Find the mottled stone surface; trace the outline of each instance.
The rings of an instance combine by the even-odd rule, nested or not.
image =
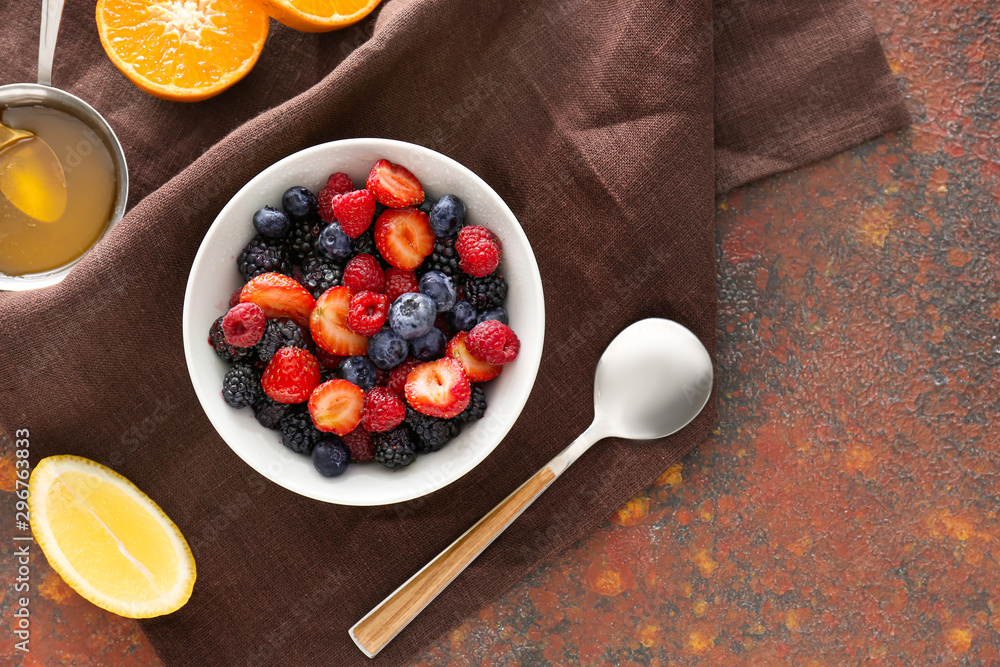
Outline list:
[[[857,664],[1000,664],[1000,566],[998,411],[1000,407],[1000,208],[1000,80],[999,11],[992,0],[870,0],[892,66],[906,92],[918,125],[819,163],[736,192],[718,202],[720,422],[711,440],[614,515],[604,527],[555,560],[547,562],[508,594],[445,636],[422,657],[422,665]],[[156,665],[156,657],[133,623],[104,613],[81,600],[37,556],[32,565],[32,652],[20,665]],[[7,540],[0,549],[4,618],[10,620],[15,573]],[[14,507],[13,460],[9,448],[0,459],[2,502]],[[10,638],[0,654],[10,656]]]

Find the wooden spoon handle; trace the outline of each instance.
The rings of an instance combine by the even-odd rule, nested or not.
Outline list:
[[[414,618],[556,479],[557,475],[547,464],[537,472],[443,551],[384,600],[350,629],[350,636],[368,657],[373,657]]]

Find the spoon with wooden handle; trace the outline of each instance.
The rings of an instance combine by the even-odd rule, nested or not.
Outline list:
[[[595,417],[593,423],[572,443],[353,626],[348,633],[368,658],[376,655],[575,461],[596,442],[607,437],[647,440],[669,436],[690,423],[706,405],[712,390],[713,372],[711,357],[703,345],[690,330],[671,320],[651,318],[634,323],[621,332],[606,349],[597,366],[595,378]]]

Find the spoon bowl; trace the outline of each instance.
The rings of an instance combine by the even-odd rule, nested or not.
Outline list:
[[[595,419],[588,429],[479,521],[354,625],[348,632],[356,644],[369,658],[377,654],[574,462],[595,443],[606,437],[649,440],[667,436],[685,427],[701,412],[710,397],[713,380],[712,360],[706,348],[691,331],[675,322],[657,317],[636,322],[625,329],[609,344],[599,362],[595,374]]]
[[[710,396],[713,379],[711,358],[703,345],[691,331],[676,322],[659,318],[649,318],[637,322],[624,329],[607,347],[598,364],[595,375],[595,429],[610,436],[643,440],[660,438],[673,434],[688,424],[702,411]]]

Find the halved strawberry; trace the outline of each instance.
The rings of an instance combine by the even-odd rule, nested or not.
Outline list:
[[[445,355],[455,359],[462,365],[470,382],[482,382],[492,380],[500,374],[502,367],[479,360],[468,350],[466,343],[468,332],[462,330],[452,338],[446,346]]]
[[[349,288],[344,286],[338,286],[329,289],[320,296],[312,312],[309,322],[310,331],[315,342],[321,349],[330,354],[344,356],[363,355],[367,353],[367,338],[350,330],[348,320],[351,292]]]
[[[457,416],[468,406],[471,396],[471,386],[461,364],[453,358],[446,357],[419,365],[410,372],[405,387],[405,397],[410,406],[422,414],[446,419]]]
[[[387,262],[394,267],[407,271],[411,271],[418,267],[434,249],[435,237],[431,228],[428,215],[412,207],[408,208],[384,210],[375,223],[375,243],[377,248]]]
[[[352,383],[341,379],[332,379],[316,387],[308,400],[308,411],[316,428],[321,431],[328,432],[341,436],[353,431],[361,422],[365,396],[364,391]]]
[[[294,319],[301,326],[308,326],[311,312],[317,303],[309,292],[292,278],[278,273],[264,273],[250,280],[243,288],[240,294],[240,301],[254,303],[262,309],[267,319],[274,319],[286,317]]]
[[[418,179],[407,169],[400,165],[392,163],[385,159],[379,159],[372,168],[368,176],[366,184],[367,189],[371,191],[377,201],[385,206],[392,208],[400,208],[419,205],[424,199],[424,191]]]

